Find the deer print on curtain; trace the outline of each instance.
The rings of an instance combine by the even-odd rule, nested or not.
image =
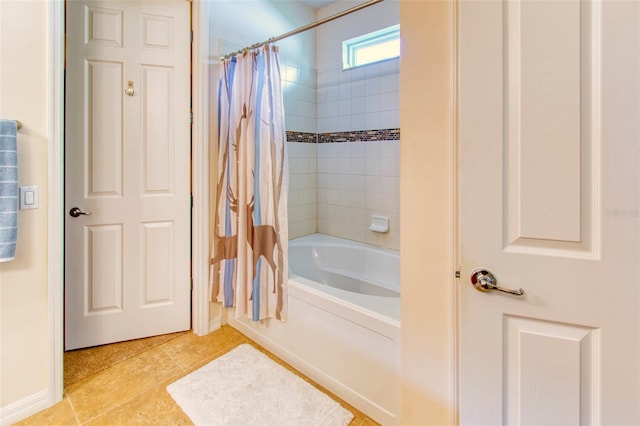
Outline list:
[[[283,101],[278,54],[276,46],[264,46],[222,61],[219,89],[218,169],[211,268],[212,296],[226,307],[235,307],[235,317],[246,316],[256,321],[270,317],[287,320],[288,240],[287,209],[287,167]]]

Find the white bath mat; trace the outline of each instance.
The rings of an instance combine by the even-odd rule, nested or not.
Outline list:
[[[242,344],[226,354],[168,386],[167,390],[184,411],[197,426],[213,425],[240,426],[258,425],[263,426],[290,425],[295,426],[303,425],[318,426],[347,425],[354,416],[334,400],[248,344]]]

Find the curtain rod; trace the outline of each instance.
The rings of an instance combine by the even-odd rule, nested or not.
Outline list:
[[[249,49],[254,49],[270,43],[273,43],[286,38],[314,28],[349,14],[360,10],[385,0],[370,0],[366,2],[328,17],[303,26],[288,32],[259,43],[256,43],[252,45],[228,54],[221,56],[221,59],[226,59]]]

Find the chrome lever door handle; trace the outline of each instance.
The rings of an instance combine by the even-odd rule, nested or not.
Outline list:
[[[524,290],[521,288],[517,290],[502,288],[497,285],[497,280],[494,274],[484,269],[477,269],[471,273],[471,282],[476,289],[483,292],[488,292],[494,290],[514,295],[521,296],[525,294]]]
[[[78,217],[82,215],[91,215],[91,212],[85,212],[81,210],[81,209],[77,207],[72,207],[74,208],[70,209],[69,214],[73,217]]]

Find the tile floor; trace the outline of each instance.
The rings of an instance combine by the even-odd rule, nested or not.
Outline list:
[[[65,385],[63,401],[16,424],[21,426],[26,425],[191,425],[192,423],[166,391],[166,386],[243,343],[251,343],[278,362],[295,371],[242,334],[228,326],[201,338],[190,332],[179,333],[75,351],[65,353]],[[378,424],[353,407],[316,385],[320,389],[326,392],[355,415],[349,426],[370,426]]]

